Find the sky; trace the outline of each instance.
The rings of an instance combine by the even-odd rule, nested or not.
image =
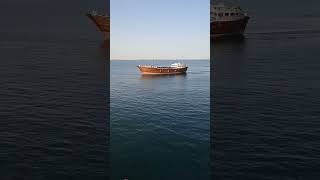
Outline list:
[[[110,44],[111,59],[131,60],[140,59],[209,59],[210,55],[210,35],[209,31],[210,15],[210,0],[110,0],[110,11],[111,21]]]

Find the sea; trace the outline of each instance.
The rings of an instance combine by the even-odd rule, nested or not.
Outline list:
[[[97,30],[95,26],[85,15],[88,9],[99,7],[107,7],[104,1],[91,2],[82,0],[59,1],[39,0],[20,1],[16,0],[0,0],[0,19],[1,23],[0,38],[0,180],[29,180],[100,179],[109,179],[109,119],[108,110],[109,88],[109,51],[108,42],[102,42],[102,36]]]
[[[210,117],[210,60],[179,60],[189,66],[187,73],[182,75],[141,75],[136,65],[143,64],[168,66],[176,61],[174,60],[112,60],[110,67],[111,71],[110,82],[111,95],[110,96],[111,118],[111,137],[110,142],[111,152],[110,157],[111,179],[150,179],[154,180],[173,179],[209,179]]]
[[[320,63],[319,59],[320,55],[319,47],[320,43],[320,20],[319,1],[312,0],[308,1],[271,0],[267,1],[260,1],[242,0],[236,2],[247,11],[251,17],[244,38],[228,39],[217,41],[211,40],[211,77],[212,81],[211,92],[211,155],[210,163],[211,179],[263,179],[267,180],[284,179],[319,179],[320,175],[320,113],[319,109],[320,105]]]

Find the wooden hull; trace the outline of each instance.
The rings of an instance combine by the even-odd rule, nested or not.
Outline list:
[[[97,15],[93,15],[88,13],[87,15],[95,24],[98,28],[103,34],[105,40],[109,39],[110,37],[110,17],[108,16]]]
[[[243,35],[244,32],[246,28],[249,18],[248,16],[238,20],[232,21],[221,21],[211,22],[210,25],[210,33],[212,38],[216,38],[228,36],[232,36]]]
[[[144,67],[138,66],[139,69],[142,74],[147,75],[156,75],[167,74],[165,75],[172,74],[185,74],[188,68],[189,67],[181,68],[161,67]]]

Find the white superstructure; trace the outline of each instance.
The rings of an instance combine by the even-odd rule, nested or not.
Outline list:
[[[172,65],[169,67],[176,68],[185,68],[188,66],[186,64],[180,63],[179,62],[177,63],[170,64]]]
[[[211,22],[220,21],[235,21],[241,19],[243,19],[246,15],[247,17],[247,13],[246,13],[238,6],[232,4],[228,4],[224,3],[220,2],[222,3],[215,4],[211,4],[211,14],[210,18]]]

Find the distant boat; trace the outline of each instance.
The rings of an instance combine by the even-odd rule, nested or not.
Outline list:
[[[89,11],[86,15],[88,17],[93,21],[98,28],[103,34],[104,38],[104,40],[108,40],[110,37],[110,17],[111,16],[107,15],[98,14],[96,10],[91,10],[93,11]]]
[[[218,2],[220,3],[212,3],[211,6],[210,28],[210,31],[211,37],[216,38],[228,36],[242,36],[246,28],[249,19],[250,19],[246,12],[243,11],[240,7],[233,4],[222,2]]]
[[[149,75],[156,75],[167,74],[165,75],[174,74],[185,74],[188,68],[189,67],[185,64],[179,63],[174,63],[169,66],[162,66],[144,65],[139,65],[137,66],[142,74]]]

